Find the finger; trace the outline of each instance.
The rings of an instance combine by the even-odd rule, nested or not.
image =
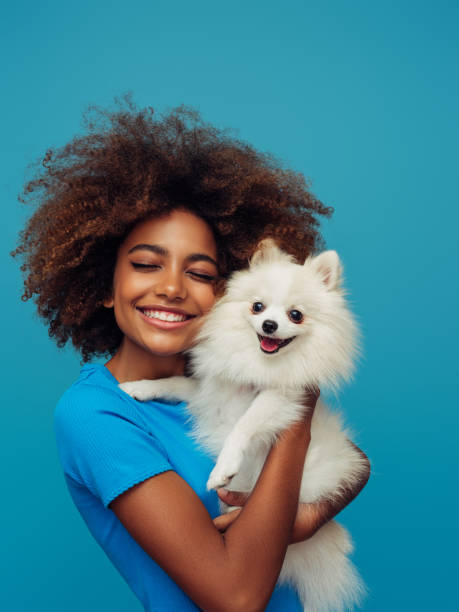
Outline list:
[[[226,514],[216,517],[213,522],[217,529],[222,532],[226,530],[229,526],[237,517],[240,513],[242,509],[236,509]]]
[[[229,491],[223,488],[217,490],[218,497],[226,504],[230,506],[243,506],[246,502],[249,496],[249,493],[243,492]]]

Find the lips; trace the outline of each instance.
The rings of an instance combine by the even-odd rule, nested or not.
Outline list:
[[[182,315],[182,314],[165,311],[151,310],[142,309],[143,314],[151,318],[159,319],[159,320],[172,322],[173,321],[177,322],[186,320],[188,318],[187,315]]]
[[[141,316],[146,322],[162,329],[174,329],[185,326],[192,319],[197,316],[180,309],[156,305],[147,305],[145,306],[137,306],[136,308],[139,312]]]
[[[177,320],[183,320],[197,316],[182,309],[175,308],[158,305],[146,305],[144,306],[136,306],[136,308],[148,316],[151,316],[156,318],[160,318],[163,320],[167,320],[165,317],[169,316],[174,317],[180,317],[182,318]]]
[[[274,338],[266,336],[264,336],[257,334],[260,342],[260,347],[263,352],[269,354],[277,353],[280,349],[289,344],[295,337],[295,336],[285,339]]]

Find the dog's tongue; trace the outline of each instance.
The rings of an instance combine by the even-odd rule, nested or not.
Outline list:
[[[281,342],[281,340],[267,337],[263,337],[260,343],[261,347],[264,351],[271,352],[275,351],[278,347]]]

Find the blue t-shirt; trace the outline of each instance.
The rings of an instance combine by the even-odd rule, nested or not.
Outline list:
[[[117,381],[105,366],[98,364],[84,365],[78,379],[64,394],[58,403],[55,414],[55,428],[59,455],[70,494],[92,534],[140,600],[147,611],[197,611],[197,607],[192,601],[134,540],[108,506],[116,497],[136,484],[165,471],[174,470],[192,487],[207,509],[212,518],[220,514],[217,494],[206,490],[206,482],[214,462],[190,436],[191,424],[185,403],[173,403],[164,401],[138,402],[119,389]],[[299,612],[302,608],[294,589],[287,586],[277,586],[266,611]]]

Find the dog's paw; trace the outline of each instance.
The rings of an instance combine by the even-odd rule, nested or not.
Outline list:
[[[207,488],[208,490],[220,488],[229,484],[233,478],[239,471],[242,463],[243,455],[239,452],[234,451],[225,455],[221,454],[215,466],[211,472],[207,484]]]
[[[152,399],[158,396],[156,388],[154,381],[146,380],[141,380],[137,381],[127,382],[119,384],[119,388],[132,397],[140,401],[147,401]]]
[[[224,474],[214,473],[214,469],[211,473],[207,482],[207,490],[215,490],[228,485],[231,481],[235,474],[229,475]]]

